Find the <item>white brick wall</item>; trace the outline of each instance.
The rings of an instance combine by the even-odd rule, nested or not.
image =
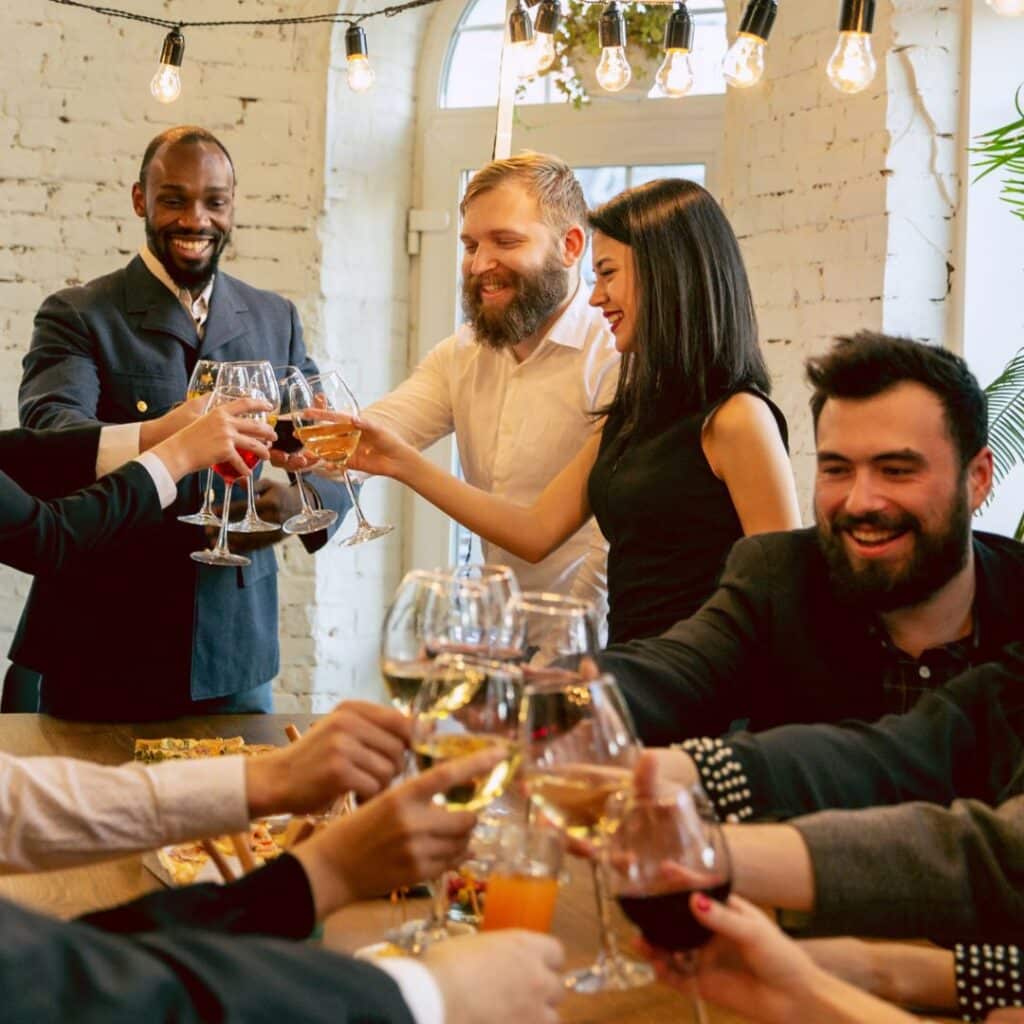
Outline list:
[[[864,328],[884,329],[938,341],[946,338],[948,273],[954,242],[953,212],[958,194],[956,163],[960,53],[960,1],[938,5],[927,0],[879,0],[873,46],[880,67],[874,83],[860,95],[843,96],[831,87],[824,70],[837,38],[838,4],[814,0],[782,2],[769,45],[765,81],[754,90],[728,92],[721,194],[745,253],[777,400],[789,419],[794,464],[806,520],[810,521],[814,446],[803,373],[805,358],[828,347],[831,336]],[[728,0],[730,31],[734,31],[746,0]]]
[[[365,24],[378,79],[374,92],[357,98],[344,85],[344,26],[187,30],[182,98],[165,108],[148,95],[164,30],[45,3],[0,0],[5,56],[0,68],[0,351],[0,426],[17,424],[16,388],[35,310],[44,295],[69,284],[85,281],[125,263],[143,239],[141,226],[131,210],[129,192],[145,143],[165,125],[200,122],[219,134],[235,158],[239,181],[236,231],[224,268],[258,286],[272,288],[297,302],[309,344],[318,359],[347,373],[358,393],[370,398],[389,389],[406,372],[408,267],[402,246],[405,211],[409,204],[414,100],[412,82],[426,11]],[[388,540],[360,549],[333,548],[311,560],[294,539],[278,548],[281,566],[282,669],[278,702],[283,709],[322,708],[344,694],[377,692],[376,633],[381,609],[398,570],[398,544]],[[240,17],[240,8],[227,0],[132,0],[131,10],[152,15],[200,19]],[[4,569],[0,581],[0,651],[6,650],[27,589],[27,578]],[[324,0],[247,2],[244,16],[269,17],[323,13]],[[381,483],[367,487],[367,512],[400,525],[397,497]]]

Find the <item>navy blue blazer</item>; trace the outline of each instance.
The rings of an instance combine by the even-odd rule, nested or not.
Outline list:
[[[277,566],[272,548],[252,552],[252,566],[241,569],[199,566],[188,553],[207,544],[202,529],[177,522],[176,516],[199,507],[202,473],[181,482],[178,499],[153,527],[135,530],[116,545],[49,579],[35,579],[9,654],[12,661],[43,674],[42,699],[51,712],[68,718],[157,719],[188,713],[191,702],[238,693],[271,681],[279,669]],[[265,359],[315,373],[317,368],[306,352],[297,311],[290,301],[218,272],[202,341],[193,322],[174,295],[136,257],[122,270],[48,297],[38,311],[18,397],[22,425],[46,429],[93,422],[115,425],[158,417],[183,398],[196,359],[227,361]],[[311,481],[322,503],[344,514],[349,504],[343,487],[320,477]],[[302,538],[309,551],[317,550],[329,537],[326,532]]]

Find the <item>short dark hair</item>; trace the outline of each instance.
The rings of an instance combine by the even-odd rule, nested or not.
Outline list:
[[[139,183],[144,189],[149,165],[160,148],[165,145],[172,146],[180,144],[210,144],[219,148],[226,158],[231,168],[233,180],[237,181],[234,164],[230,154],[225,145],[210,131],[199,126],[189,125],[182,125],[166,129],[151,140],[144,153],[139,172]]]
[[[823,406],[829,398],[854,399],[874,397],[903,382],[918,383],[936,395],[943,405],[949,433],[964,467],[988,442],[987,397],[963,359],[943,348],[905,338],[862,330],[855,335],[837,337],[833,348],[825,355],[807,360],[807,378],[814,390],[810,402],[815,432]]]
[[[737,390],[752,386],[767,395],[771,383],[760,347],[753,300],[738,241],[721,207],[701,185],[684,179],[660,179],[626,190],[589,214],[590,227],[632,249],[637,290],[637,318],[632,350],[623,356],[616,396],[604,412],[623,423],[625,431],[641,434],[713,405]]]

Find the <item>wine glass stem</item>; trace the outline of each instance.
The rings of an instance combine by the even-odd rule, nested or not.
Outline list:
[[[693,1019],[696,1024],[708,1024],[706,1008],[699,994],[697,978],[697,961],[698,953],[694,950],[686,950],[675,953],[673,957],[673,966],[678,974],[687,979]]]
[[[247,503],[247,511],[245,517],[245,521],[249,522],[258,521],[255,505],[255,496],[254,492],[255,482],[255,476],[251,472],[246,481]]]
[[[595,895],[598,911],[598,915],[600,936],[601,960],[613,964],[619,956],[617,942],[612,926],[607,883],[603,865],[599,858],[591,861]]]
[[[205,481],[203,501],[201,506],[200,513],[206,515],[212,515],[213,487],[213,472],[212,468],[207,468],[205,475]]]
[[[311,514],[312,510],[308,500],[302,480],[302,476],[301,472],[295,472],[295,479],[301,504],[302,514],[307,516]]]
[[[446,875],[442,874],[439,878],[428,884],[431,898],[431,906],[430,919],[428,923],[428,929],[432,931],[445,928],[448,907],[447,894],[447,882]]]
[[[221,517],[221,521],[217,545],[215,551],[219,554],[223,554],[228,553],[227,538],[229,523],[229,510],[234,481],[226,480],[223,504],[223,513]]]
[[[369,525],[361,509],[355,489],[352,484],[347,469],[343,473],[343,479],[351,499],[360,526]]]

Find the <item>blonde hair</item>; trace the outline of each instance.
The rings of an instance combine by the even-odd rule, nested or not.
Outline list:
[[[582,188],[570,167],[558,157],[530,151],[525,151],[515,156],[490,162],[474,174],[470,180],[460,205],[460,215],[465,216],[467,207],[475,198],[508,182],[520,184],[538,201],[543,221],[560,236],[574,226],[587,230],[587,207]]]

